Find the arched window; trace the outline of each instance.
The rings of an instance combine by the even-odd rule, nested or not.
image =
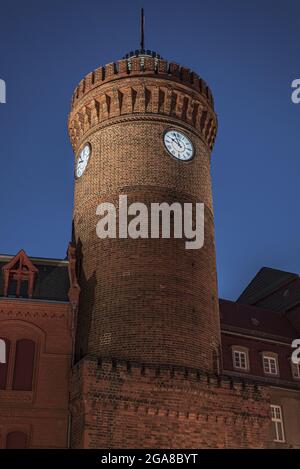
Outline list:
[[[35,344],[32,340],[25,339],[17,340],[16,347],[15,364],[14,368],[13,383],[12,389],[16,390],[31,391],[32,389],[33,374],[34,370]]]
[[[10,342],[8,339],[4,338],[0,338],[5,344],[5,363],[1,363],[2,360],[0,360],[0,390],[2,390],[6,388],[7,379],[8,373],[8,367],[10,351]]]
[[[24,433],[19,431],[15,431],[7,434],[6,441],[6,449],[26,449],[27,447],[27,435]]]

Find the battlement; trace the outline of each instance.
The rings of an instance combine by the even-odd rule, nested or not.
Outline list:
[[[250,382],[229,377],[212,375],[195,369],[178,367],[147,365],[109,359],[99,360],[95,357],[87,356],[73,367],[71,391],[71,410],[73,421],[72,447],[80,447],[85,440],[85,447],[93,448],[106,447],[148,447],[152,445],[157,448],[243,448],[247,447],[258,448],[265,447],[269,437],[269,396],[268,389]]]
[[[139,113],[143,119],[146,115],[165,117],[173,117],[194,128],[212,150],[215,141],[217,130],[217,118],[213,108],[213,100],[211,92],[203,80],[188,69],[155,57],[145,56],[134,56],[102,67],[87,75],[80,83],[73,95],[72,108],[69,118],[69,134],[75,152],[88,131],[113,118],[127,119]],[[174,82],[174,86],[170,86],[170,80]],[[104,86],[108,83],[114,86]]]
[[[203,79],[200,78],[196,73],[185,67],[173,62],[169,62],[156,56],[144,55],[132,56],[128,53],[128,57],[106,65],[99,68],[88,74],[85,78],[80,81],[79,85],[75,88],[72,99],[73,106],[89,91],[101,85],[110,81],[130,76],[137,76],[150,75],[168,79],[188,86],[202,95],[208,102],[212,109],[214,109],[214,104],[212,92]]]
[[[198,383],[207,386],[213,390],[213,388],[220,388],[231,391],[235,394],[248,398],[257,400],[265,398],[265,386],[245,377],[241,378],[222,374],[218,375],[198,369],[180,366],[160,365],[159,366],[150,364],[144,365],[139,363],[109,358],[98,359],[91,356],[86,356],[72,368],[76,372],[88,365],[88,373],[103,379],[110,379],[113,375],[138,381],[144,378],[151,381],[156,380],[167,382],[174,384],[182,382],[193,384]]]

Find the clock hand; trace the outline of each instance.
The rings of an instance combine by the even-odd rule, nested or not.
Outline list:
[[[178,140],[179,139],[174,140],[176,139],[172,138],[171,137],[172,141],[176,142],[179,146],[181,148],[182,145],[181,144]]]
[[[179,140],[177,136],[176,138],[177,143],[181,149],[182,145],[182,144]]]

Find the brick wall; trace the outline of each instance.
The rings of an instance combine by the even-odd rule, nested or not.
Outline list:
[[[191,74],[176,74],[172,66],[170,74],[163,64],[154,74],[152,58],[146,71],[138,68],[139,61],[133,60],[129,74],[109,67],[103,76],[85,84],[75,96],[69,122],[69,131],[76,154],[87,141],[91,144],[92,152],[84,175],[75,181],[74,224],[75,238],[81,263],[81,275],[79,279],[81,288],[76,345],[76,358],[89,354],[135,360],[145,363],[164,363],[201,367],[208,370],[213,369],[213,352],[219,348],[220,342],[210,170],[210,152],[216,129],[216,121],[209,92],[204,91],[204,87],[191,82]],[[153,202],[205,202],[205,241],[203,249],[186,251],[183,240],[122,240],[99,240],[96,235],[97,220],[96,207],[102,202],[117,202],[120,194],[128,194],[128,202],[140,201],[149,204]],[[186,163],[177,161],[168,154],[163,145],[163,134],[167,128],[177,128],[186,133],[195,147],[195,159]]]
[[[286,345],[279,343],[271,342],[248,338],[226,334],[222,334],[223,365],[224,369],[232,371],[233,369],[232,354],[232,347],[233,345],[245,347],[249,350],[249,354],[250,370],[246,372],[252,375],[261,377],[265,376],[263,369],[262,352],[269,352],[278,354],[278,362],[280,375],[280,379],[294,382],[291,369],[291,355],[293,350],[288,342]]]
[[[5,447],[7,434],[18,431],[25,433],[27,437],[27,445],[32,448],[66,448],[68,444],[68,427],[69,375],[71,364],[72,343],[71,336],[72,312],[69,304],[40,302],[40,301],[1,299],[0,304],[0,336],[8,338],[11,343],[10,357],[12,358],[17,340],[26,339],[34,341],[36,345],[33,382],[32,391],[12,390],[13,368],[13,360],[9,360],[9,368],[7,384],[4,390],[0,390],[0,448]]]
[[[198,448],[265,448],[269,439],[270,420],[269,413],[269,394],[266,388],[256,386],[250,382],[235,381],[225,377],[220,378],[190,369],[163,367],[158,368],[142,367],[136,364],[106,361],[99,363],[94,359],[87,357],[74,367],[73,371],[71,400],[72,422],[72,447],[77,448]]]
[[[91,145],[91,153],[86,171],[75,183],[74,218],[74,235],[80,267],[79,281],[81,289],[76,338],[76,359],[71,386],[72,447],[95,448],[180,447],[263,447],[268,440],[269,420],[268,394],[265,389],[223,377],[216,378],[216,356],[220,351],[220,334],[210,170],[210,155],[216,135],[217,123],[211,92],[202,80],[189,70],[165,61],[138,57],[108,65],[88,75],[75,90],[69,121],[69,133],[76,158],[86,142]],[[128,202],[144,202],[148,207],[151,202],[203,202],[205,206],[205,233],[204,248],[186,251],[183,240],[169,239],[111,239],[99,240],[96,235],[96,207],[103,202],[112,202],[117,206],[119,194],[128,195]],[[178,161],[170,156],[163,146],[163,133],[170,128],[178,129],[189,137],[195,149],[195,157],[189,162]]]

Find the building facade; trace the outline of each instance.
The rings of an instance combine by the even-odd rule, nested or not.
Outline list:
[[[272,286],[268,284],[272,276],[258,274],[236,303],[218,299],[210,168],[210,158],[217,130],[217,121],[211,91],[202,79],[188,69],[163,59],[155,52],[139,50],[114,63],[102,67],[87,75],[74,92],[69,120],[69,133],[75,156],[73,232],[66,261],[29,258],[23,250],[15,256],[1,256],[0,313],[0,339],[6,343],[6,363],[0,365],[0,447],[65,448],[229,448],[295,447],[300,446],[299,369],[290,363],[291,343],[299,334],[299,313],[294,300],[288,309],[279,300],[281,288],[285,299],[297,297],[298,277],[290,274],[291,287],[288,294],[278,275]],[[140,202],[150,209],[151,204],[204,203],[204,246],[200,249],[185,249],[185,239],[156,237],[127,238],[119,225],[119,237],[99,239],[96,229],[99,219],[99,203],[113,204],[118,216],[122,210],[120,199],[132,204]]]
[[[25,447],[48,448],[68,447],[69,407],[69,375],[71,367],[74,308],[78,295],[78,288],[71,283],[72,277],[69,272],[73,260],[29,259],[24,251],[20,251],[16,256],[0,256],[1,279],[0,284],[0,338],[6,342],[6,363],[0,363],[0,448],[21,448]]]

